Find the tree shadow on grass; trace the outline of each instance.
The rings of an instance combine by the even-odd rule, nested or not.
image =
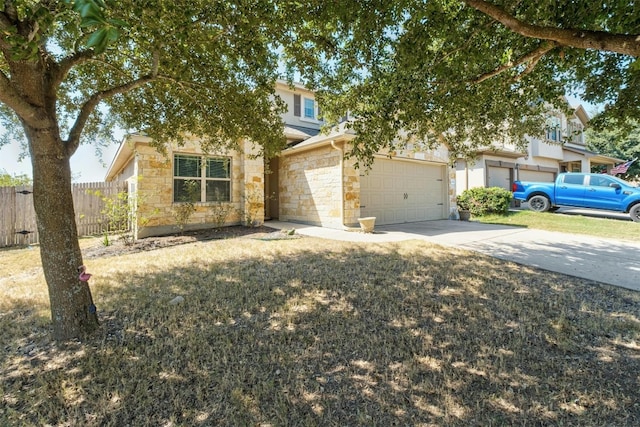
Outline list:
[[[303,239],[282,243],[274,251],[272,242],[244,241],[230,242],[230,257],[208,252],[214,243],[203,244],[197,254],[174,265],[170,260],[179,249],[156,254],[168,258],[165,266],[138,273],[127,269],[104,280],[96,298],[102,309],[103,327],[100,336],[80,345],[31,357],[9,356],[2,366],[6,381],[1,419],[29,423],[120,425],[487,425],[631,425],[640,423],[640,408],[636,405],[640,360],[637,346],[639,307],[637,294],[485,257],[468,252],[447,250],[421,242],[370,246]],[[169,305],[177,295],[184,297],[184,303]]]

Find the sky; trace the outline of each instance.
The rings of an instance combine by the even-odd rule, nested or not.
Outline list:
[[[83,182],[103,182],[108,168],[118,148],[119,144],[114,143],[103,150],[102,160],[96,155],[94,147],[90,145],[81,145],[71,159],[71,168],[73,181],[78,183]],[[26,175],[32,178],[32,169],[30,159],[28,156],[20,162],[18,160],[21,150],[21,148],[17,142],[13,142],[0,148],[0,173],[4,173],[3,170],[12,175]]]
[[[78,183],[83,182],[103,182],[108,168],[118,148],[119,144],[115,143],[103,150],[102,160],[96,155],[94,147],[90,145],[81,145],[77,151],[71,159],[71,168],[73,181]],[[18,161],[21,149],[17,141],[1,147],[0,148],[0,174],[5,171],[11,175],[23,175],[32,176],[31,163],[28,157],[19,162]],[[582,103],[582,104],[591,117],[598,107],[583,102],[579,99],[571,96],[567,96],[570,104],[575,107]]]

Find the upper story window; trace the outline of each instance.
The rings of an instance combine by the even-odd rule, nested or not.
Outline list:
[[[556,116],[551,116],[547,118],[546,135],[547,140],[559,142],[562,140],[561,123],[560,117]]]
[[[315,119],[315,101],[312,99],[304,98],[304,117],[307,118]]]
[[[584,129],[583,124],[575,121],[569,121],[567,128],[571,142],[578,144],[584,145],[584,139],[583,135]]]
[[[231,159],[226,157],[207,157],[192,155],[175,154],[174,159],[173,184],[174,190],[173,202],[183,202],[191,199],[195,202],[203,202],[222,201],[227,202],[231,200]]]
[[[294,116],[299,117],[303,119],[316,120],[318,119],[318,110],[317,105],[314,99],[310,98],[303,97],[299,94],[294,94]]]

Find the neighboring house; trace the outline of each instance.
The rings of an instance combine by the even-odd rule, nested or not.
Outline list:
[[[456,162],[456,173],[457,195],[468,188],[479,187],[491,187],[496,186],[510,190],[514,180],[552,182],[559,172],[591,172],[594,166],[603,165],[608,169],[624,160],[601,155],[585,149],[584,130],[589,119],[588,115],[582,106],[578,106],[569,117],[559,111],[549,110],[548,127],[544,140],[527,137],[528,145],[525,153],[512,146],[506,146],[499,150],[489,149],[478,152],[474,162],[467,162],[461,159]]]
[[[369,172],[354,168],[355,161],[344,156],[354,135],[343,123],[328,134],[320,134],[322,123],[314,94],[300,85],[291,86],[279,81],[275,91],[288,104],[288,111],[283,116],[284,130],[289,146],[273,159],[255,158],[251,141],[245,141],[240,150],[211,153],[205,158],[196,139],[189,141],[182,147],[170,143],[165,157],[150,146],[150,139],[142,135],[128,135],[121,144],[107,173],[106,181],[125,181],[138,203],[138,221],[134,224],[136,237],[167,234],[176,231],[173,207],[183,201],[183,183],[188,180],[195,180],[201,196],[187,229],[208,228],[213,225],[212,207],[221,203],[233,208],[233,214],[227,218],[227,225],[251,222],[254,226],[270,218],[334,228],[357,226],[359,217],[375,216],[377,225],[449,218],[455,210],[454,170],[449,168],[449,151],[442,146],[434,150],[422,150],[419,141],[407,145],[405,150],[378,154]]]

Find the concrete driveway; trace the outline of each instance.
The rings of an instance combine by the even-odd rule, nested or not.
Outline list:
[[[393,242],[415,239],[420,239],[434,243],[478,252],[501,259],[634,290],[640,290],[640,243],[537,230],[515,227],[449,220],[439,220],[376,227],[374,234],[368,234],[323,228],[299,224],[270,221],[264,224],[275,228],[288,229],[295,228],[299,234],[345,241],[378,242]]]

